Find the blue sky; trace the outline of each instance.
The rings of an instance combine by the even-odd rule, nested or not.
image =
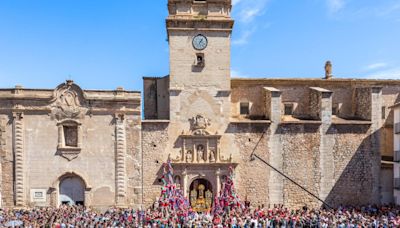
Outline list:
[[[0,87],[14,87],[17,83],[27,88],[53,88],[66,79],[72,79],[85,89],[114,89],[119,86],[132,90],[142,90],[142,76],[163,76],[168,74],[168,46],[164,20],[167,15],[166,0],[26,0],[0,0]],[[335,77],[368,78],[400,78],[400,0],[234,0],[233,16],[236,21],[232,40],[232,75],[236,77],[303,77],[316,78],[324,76],[323,66],[326,60],[332,60]]]

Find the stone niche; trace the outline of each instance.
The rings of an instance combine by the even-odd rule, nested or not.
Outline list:
[[[221,157],[220,140],[222,136],[217,133],[211,135],[207,128],[210,124],[210,120],[202,115],[198,115],[190,119],[190,132],[187,133],[183,132],[179,137],[180,152],[179,155],[172,159],[173,163],[201,164],[224,163],[231,163],[232,161],[231,155],[229,158]]]

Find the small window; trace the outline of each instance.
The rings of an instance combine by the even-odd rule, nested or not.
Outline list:
[[[198,67],[203,67],[205,66],[205,62],[204,55],[203,53],[197,53],[196,56],[196,64],[194,64]]]
[[[241,102],[240,105],[240,115],[249,115],[250,110],[249,109],[250,107],[249,102]]]
[[[290,103],[290,104],[288,103],[286,104],[284,104],[284,115],[293,115],[293,109],[294,105]]]
[[[82,135],[82,131],[81,124],[77,122],[71,120],[69,121],[64,121],[57,124],[58,126],[58,142],[57,151],[58,155],[59,155],[65,158],[69,161],[70,161],[76,158],[80,153],[81,149]]]
[[[382,119],[386,119],[386,107],[384,107],[386,106],[382,107]]]
[[[63,126],[64,134],[65,146],[70,147],[78,147],[78,127],[76,126]]]

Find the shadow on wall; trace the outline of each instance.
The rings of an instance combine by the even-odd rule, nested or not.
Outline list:
[[[368,136],[368,132],[371,126],[359,125],[332,125],[328,130],[327,134],[332,134],[335,138],[335,142],[333,151],[334,173],[335,182],[333,187],[325,200],[330,206],[336,207],[342,205],[347,205],[358,206],[372,204],[379,204],[379,184],[381,160],[380,153],[373,150],[373,146],[375,135],[379,135],[378,131]]]
[[[309,134],[318,133],[320,126],[319,124],[311,124],[307,125],[301,124],[282,124],[276,129],[275,134],[283,135],[290,134]]]
[[[267,132],[270,126],[271,125],[260,124],[242,123],[237,124],[231,123],[230,123],[226,129],[224,133],[227,134],[247,133],[256,133],[261,134],[259,133]]]
[[[332,187],[325,199],[326,203],[334,207],[342,205],[351,205],[355,206],[373,204],[379,204],[380,198],[380,189],[379,184],[381,161],[381,154],[374,149],[375,137],[379,135],[380,130],[370,136],[370,125],[331,125],[325,134],[326,139],[330,140],[331,145],[325,145],[332,148],[332,154],[329,153],[327,163],[320,160],[318,144],[320,141],[320,125],[285,124],[278,127],[275,133],[280,134],[281,140],[286,140],[282,145],[282,151],[284,154],[284,167],[282,171],[290,178],[317,196],[319,196],[321,181],[322,177],[320,172],[321,168],[328,168],[327,164],[333,165],[329,171],[333,175],[333,179]],[[312,205],[318,206],[322,204],[319,201],[285,178],[285,191],[284,200],[285,204],[297,206]],[[293,160],[287,160],[294,156],[301,156]]]

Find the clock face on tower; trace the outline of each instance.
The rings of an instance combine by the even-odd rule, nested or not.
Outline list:
[[[208,43],[208,42],[207,38],[203,35],[200,34],[194,37],[192,42],[193,46],[196,50],[203,50],[207,47]]]

